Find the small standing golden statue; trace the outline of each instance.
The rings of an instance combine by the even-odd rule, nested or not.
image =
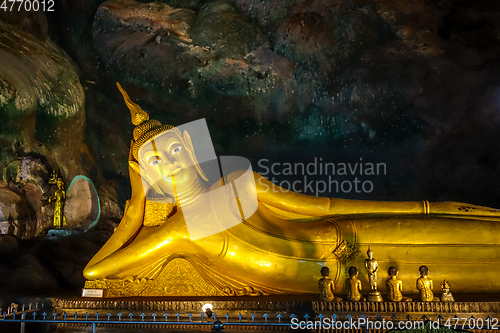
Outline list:
[[[350,266],[348,271],[350,278],[347,279],[346,283],[348,291],[347,298],[348,301],[356,302],[361,300],[362,298],[362,293],[361,295],[362,287],[361,282],[358,278],[359,273],[356,267],[352,266]]]
[[[330,273],[330,271],[328,267],[322,267],[321,270],[321,274],[323,277],[318,281],[318,285],[320,292],[320,300],[323,301],[342,301],[342,299],[338,297],[335,297],[333,293],[335,288],[334,281],[328,277]]]
[[[378,264],[377,260],[373,257],[373,253],[370,246],[367,252],[368,257],[365,261],[365,268],[367,269],[371,291],[368,297],[368,301],[377,302],[382,302],[383,300],[381,294],[377,289],[377,278]]]
[[[435,301],[439,301],[439,298],[435,297],[434,296],[432,291],[433,287],[433,281],[428,276],[428,267],[426,266],[420,266],[419,271],[421,276],[417,279],[416,284],[417,289],[421,292],[420,293],[421,301],[426,302]]]
[[[54,171],[48,183],[57,185],[57,189],[52,196],[50,196],[48,200],[50,204],[54,200],[54,217],[53,226],[58,229],[59,229],[66,225],[66,220],[64,214],[64,205],[66,198],[66,193],[64,189],[64,183],[62,178],[58,178],[56,172]]]
[[[449,281],[443,280],[440,285],[443,292],[441,296],[441,301],[444,302],[453,302],[455,301],[453,296],[450,291],[450,289],[451,285]]]
[[[406,301],[411,301],[412,299],[408,297],[403,296],[402,293],[402,281],[397,278],[398,272],[396,268],[391,266],[388,270],[389,278],[386,282],[386,286],[387,288],[389,301],[395,302]]]

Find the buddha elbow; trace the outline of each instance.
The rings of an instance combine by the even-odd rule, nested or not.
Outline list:
[[[92,266],[86,266],[83,272],[85,279],[90,280],[94,280],[98,279],[103,278],[100,273],[99,270],[95,269],[95,265],[90,265]]]

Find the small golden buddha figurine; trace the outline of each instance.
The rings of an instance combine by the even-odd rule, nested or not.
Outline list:
[[[500,248],[497,236],[500,232],[500,210],[454,202],[401,201],[397,202],[355,200],[309,196],[282,189],[250,169],[207,178],[203,167],[198,161],[206,147],[195,149],[191,135],[199,135],[196,130],[184,130],[152,120],[119,86],[130,113],[134,128],[128,163],[132,194],[125,207],[123,219],[110,238],[83,270],[89,288],[116,289],[115,296],[155,296],[178,295],[240,295],[316,293],[318,288],[317,272],[319,265],[330,267],[335,285],[344,284],[343,261],[335,249],[347,241],[354,248],[371,244],[384,256],[379,257],[381,266],[393,258],[400,258],[397,263],[400,270],[412,268],[415,262],[429,256],[441,262],[440,273],[454,280],[454,288],[463,292],[483,292],[487,289],[500,289],[500,280],[491,266],[500,264],[497,254]],[[452,251],[458,246],[468,250],[467,261],[476,263],[478,269],[462,275],[463,258]],[[356,266],[364,265],[364,257],[355,257]],[[376,261],[368,260],[366,268],[373,271]],[[358,298],[360,288],[357,284],[351,297]],[[371,288],[376,291],[376,278],[373,274]],[[245,210],[246,203],[252,203],[252,209]],[[472,283],[480,279],[488,282],[484,284]],[[231,184],[237,184],[237,192],[231,189]],[[181,279],[190,274],[190,281]],[[350,284],[360,280],[350,278]]]
[[[368,257],[365,261],[365,267],[368,273],[371,291],[368,297],[368,301],[380,302],[384,300],[383,299],[380,293],[377,288],[377,272],[379,267],[378,265],[378,261],[373,257],[373,253],[370,246],[367,252]]]
[[[441,282],[441,287],[443,292],[441,296],[441,301],[444,302],[453,302],[455,301],[453,296],[450,291],[450,289],[451,285],[449,281],[443,280],[443,282]]]
[[[417,289],[421,292],[420,293],[421,301],[425,302],[434,301],[439,301],[439,298],[435,297],[434,296],[432,289],[433,289],[433,280],[428,277],[428,273],[429,271],[427,266],[420,266],[419,271],[419,272],[421,276],[417,279],[416,284]]]
[[[388,293],[388,297],[389,301],[395,302],[406,301],[411,301],[412,299],[408,297],[403,296],[402,293],[402,281],[397,278],[398,272],[396,268],[392,266],[388,269],[389,278],[386,282],[387,289]]]
[[[373,252],[371,251],[371,247],[369,247],[367,253],[368,259],[365,260],[365,267],[367,270],[369,278],[369,282],[372,293],[373,292],[377,291],[377,278],[378,264],[377,260],[373,257]]]
[[[49,177],[48,184],[55,185],[57,183],[57,179],[59,178],[57,173],[56,170],[53,170],[53,171],[50,178]]]
[[[61,177],[56,179],[55,170],[48,184],[57,184],[57,189],[52,196],[50,196],[48,200],[50,204],[54,200],[54,215],[53,226],[58,229],[62,228],[62,227],[66,226],[66,220],[64,214],[64,205],[66,198],[66,193],[64,189],[64,183]]]
[[[342,299],[334,296],[335,285],[333,280],[328,277],[330,273],[330,271],[328,267],[323,267],[321,268],[321,272],[322,278],[318,280],[318,285],[320,292],[320,300],[323,301],[342,301]]]
[[[353,266],[352,266],[348,268],[348,273],[350,277],[351,278],[348,278],[346,282],[347,292],[348,290],[347,296],[347,300],[353,302],[357,302],[361,300],[362,300],[362,296],[361,292],[362,290],[362,286],[361,282],[358,278],[359,273],[357,268]]]

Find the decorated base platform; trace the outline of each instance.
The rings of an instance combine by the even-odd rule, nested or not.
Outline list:
[[[214,272],[202,262],[198,260],[197,265],[193,265],[190,261],[183,258],[177,258],[172,260],[162,268],[154,278],[140,278],[106,279],[86,281],[82,295],[100,291],[105,298],[134,297],[161,297],[184,296],[188,297],[195,296],[260,296],[268,294],[263,290],[244,285]],[[195,257],[190,260],[196,260]]]
[[[495,294],[481,295],[465,295],[456,294],[456,300],[469,299],[471,301],[443,302],[317,302],[318,295],[243,297],[210,297],[142,298],[92,299],[86,298],[62,299],[52,299],[53,307],[56,317],[63,316],[77,320],[54,323],[50,332],[81,332],[88,331],[88,321],[94,321],[101,332],[121,332],[194,331],[209,331],[218,329],[214,323],[222,325],[225,332],[272,330],[290,330],[299,326],[310,331],[324,331],[335,326],[342,331],[384,332],[400,328],[420,328],[439,325],[443,329],[465,330],[469,331],[496,332],[500,327],[500,295]],[[208,303],[212,307],[212,311],[205,311]],[[320,326],[319,322],[326,323],[331,326]]]

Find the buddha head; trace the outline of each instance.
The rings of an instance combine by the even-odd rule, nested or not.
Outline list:
[[[187,131],[181,132],[176,127],[169,125],[163,125],[158,121],[149,119],[149,115],[138,105],[132,101],[122,87],[116,83],[131,113],[132,122],[135,126],[131,151],[133,158],[129,163],[132,169],[140,174],[143,179],[160,194],[174,195],[193,186],[199,179],[208,180],[197,160],[190,135]]]
[[[397,269],[395,267],[391,266],[392,267],[389,267],[388,271],[388,275],[391,277],[396,277],[398,273]]]
[[[326,277],[330,275],[330,271],[328,267],[322,267],[321,270],[321,275],[324,277]]]
[[[428,271],[429,271],[427,266],[420,266],[419,268],[419,272],[421,276],[425,277],[428,276]]]
[[[371,247],[369,247],[367,253],[368,258],[371,259],[372,259],[373,255],[373,253],[371,249]]]
[[[358,275],[358,269],[356,267],[352,266],[350,268],[349,266],[348,273],[351,278],[353,277],[357,277]]]
[[[58,178],[56,184],[58,189],[63,189],[63,180],[60,178]]]

